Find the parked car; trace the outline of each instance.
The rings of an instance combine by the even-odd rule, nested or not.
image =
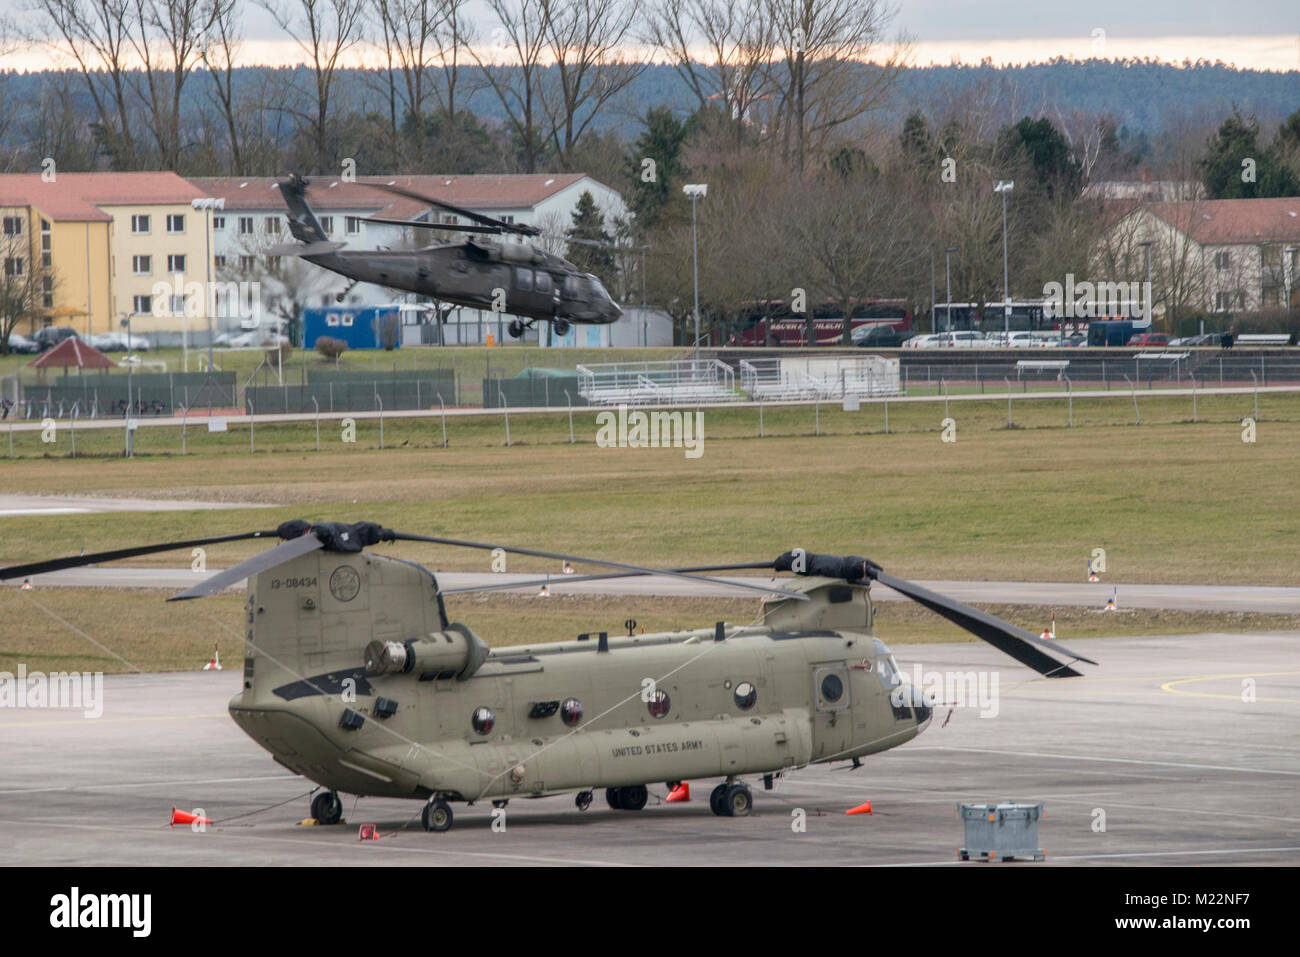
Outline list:
[[[39,330],[34,334],[33,338],[42,352],[57,345],[68,338],[78,338],[76,331],[69,327],[48,326]]]
[[[1187,347],[1220,346],[1220,334],[1216,333],[1206,333],[1175,339],[1168,343],[1172,346]]]
[[[1146,348],[1159,346],[1160,347],[1168,346],[1170,343],[1170,336],[1163,333],[1143,333],[1133,337],[1129,340],[1128,345]]]
[[[914,337],[913,333],[905,331],[901,332],[886,324],[874,324],[855,328],[852,332],[852,340],[855,345],[861,347],[890,348],[901,347],[903,343]]]
[[[15,332],[11,332],[8,342],[8,348],[10,353],[19,354],[33,354],[41,351],[40,347],[34,340],[24,336]]]
[[[967,331],[952,331],[941,334],[937,337],[938,341],[934,344],[941,348],[983,348],[991,346],[993,342],[981,332],[969,330]]]
[[[1057,344],[1063,347],[1077,347],[1086,346],[1088,341],[1087,335],[1083,333],[1077,332],[1068,336]]]
[[[925,335],[916,335],[909,339],[903,344],[903,348],[916,349],[933,348],[939,344],[939,340],[943,338],[943,334],[927,334]]]

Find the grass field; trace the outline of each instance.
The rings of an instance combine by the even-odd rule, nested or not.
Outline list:
[[[835,407],[766,407],[760,440],[757,409],[705,409],[705,454],[690,460],[681,449],[597,448],[595,412],[574,412],[575,445],[569,445],[567,415],[511,416],[512,446],[507,449],[500,417],[448,419],[450,447],[443,450],[438,421],[389,420],[381,452],[376,422],[359,420],[356,444],[342,444],[333,424],[315,453],[312,424],[256,428],[257,454],[249,454],[247,430],[211,435],[191,429],[190,455],[177,455],[178,437],[166,429],[141,431],[135,460],[120,457],[118,433],[78,434],[78,458],[70,458],[66,433],[44,446],[36,432],[15,435],[16,460],[6,459],[0,429],[0,470],[4,491],[153,497],[269,504],[252,510],[0,517],[0,564],[149,542],[272,527],[288,518],[376,521],[406,531],[506,542],[651,565],[767,560],[790,548],[866,555],[906,578],[1079,581],[1094,547],[1107,550],[1107,582],[1295,585],[1300,528],[1296,499],[1300,441],[1300,395],[1262,394],[1256,442],[1242,442],[1242,418],[1253,413],[1251,396],[1201,397],[1195,426],[1188,398],[1140,396],[1142,424],[1136,427],[1128,398],[1075,401],[1075,428],[1065,428],[1066,404],[1057,400],[1017,399],[1008,430],[1005,402],[953,402],[956,442],[941,441],[942,404],[891,404],[889,435],[878,403],[848,414]],[[627,599],[610,598],[608,622],[592,626],[586,608],[569,617],[553,599],[544,614],[483,600],[484,633],[512,637],[521,620],[530,630],[560,612],[553,635],[616,628],[629,615],[656,629],[736,617],[726,602],[682,605],[679,617],[654,618],[674,605],[631,610]],[[105,592],[86,622],[126,621],[145,643],[137,653],[160,668],[203,659],[224,630],[214,623],[183,648],[176,644],[196,620],[142,617],[133,595]],[[52,602],[64,590],[4,591],[4,654],[27,654],[43,646],[22,643],[55,632],[86,642],[20,597]],[[407,544],[379,548],[443,569],[488,571],[489,553]],[[209,548],[208,564],[216,569],[259,550],[253,543]],[[219,598],[198,613],[238,627],[237,599]],[[1151,628],[1228,627],[1222,623],[1152,619]],[[189,553],[169,553],[132,564],[188,565]],[[510,571],[556,570],[551,563],[511,558]],[[1036,632],[1047,622],[1034,610],[1024,625]]]
[[[97,671],[107,673],[201,669],[217,645],[225,668],[241,668],[243,643],[239,631],[243,594],[228,593],[200,602],[166,603],[166,592],[55,588],[25,592],[0,588],[0,617],[21,627],[7,628],[0,642],[0,672],[15,673],[20,662],[31,671]],[[623,622],[632,617],[647,632],[709,627],[719,619],[738,626],[760,621],[759,603],[743,599],[553,596],[546,598],[497,594],[449,597],[448,617],[468,624],[493,647],[571,639],[582,632],[624,634]],[[1215,631],[1226,632],[1300,628],[1300,616],[1143,610],[1106,614],[1095,609],[994,605],[980,606],[1037,634],[1056,616],[1058,639],[1067,645],[1071,638]],[[914,604],[884,601],[876,606],[876,633],[889,644],[977,640],[965,632]]]

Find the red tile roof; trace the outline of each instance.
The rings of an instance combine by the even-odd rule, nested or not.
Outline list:
[[[40,174],[0,174],[0,207],[32,206],[53,221],[107,221],[111,218],[102,208],[123,205],[163,205],[186,204],[200,195],[189,182],[174,173],[165,172],[144,172],[58,173],[54,182],[44,182]]]
[[[80,368],[109,368],[116,367],[116,363],[97,349],[75,337],[68,337],[53,348],[29,362],[28,366],[38,368],[76,366]]]
[[[530,174],[421,175],[363,176],[362,181],[376,183],[392,183],[427,196],[453,204],[477,209],[490,208],[525,208],[534,206],[560,191],[585,178],[584,173],[538,173]]]
[[[392,195],[361,182],[346,182],[337,177],[308,177],[307,202],[316,210],[359,210],[399,218],[413,218],[428,208],[423,204]],[[225,198],[227,208],[233,210],[287,211],[279,186],[284,177],[192,177],[189,182],[205,197]]]
[[[1189,234],[1195,242],[1212,245],[1269,242],[1300,242],[1300,197],[1283,198],[1214,200],[1191,203],[1159,203],[1147,207],[1153,214]]]

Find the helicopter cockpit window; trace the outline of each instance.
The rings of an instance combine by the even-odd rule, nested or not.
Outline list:
[[[756,689],[750,682],[741,682],[736,687],[734,693],[734,699],[737,707],[742,710],[748,710],[752,708],[756,702]]]
[[[878,639],[874,639],[877,655],[876,672],[886,691],[898,687],[902,682],[898,666],[896,661],[886,645]]]
[[[524,291],[529,291],[533,289],[533,270],[524,268],[516,268],[515,284],[517,289]]]
[[[491,731],[495,723],[495,718],[493,712],[489,709],[485,707],[479,707],[473,712],[471,721],[474,731],[481,735],[486,735]]]
[[[566,299],[578,299],[581,294],[581,287],[579,277],[575,275],[568,275],[564,278],[563,287],[563,294]]]
[[[552,278],[550,274],[542,271],[537,271],[535,277],[535,291],[539,293],[550,293],[552,290]]]

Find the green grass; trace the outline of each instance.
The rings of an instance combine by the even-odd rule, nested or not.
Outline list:
[[[1251,413],[1250,396],[1201,397],[1198,425],[1190,424],[1190,401],[1159,395],[1142,400],[1143,425],[1132,426],[1132,403],[1112,399],[1075,402],[1075,429],[1066,429],[1064,402],[1030,399],[1014,406],[1016,428],[1007,430],[1005,403],[953,403],[957,442],[941,442],[939,404],[891,404],[889,436],[878,404],[853,414],[825,405],[817,437],[812,406],[764,409],[764,439],[758,439],[756,409],[705,410],[705,454],[688,460],[681,449],[607,449],[595,447],[595,412],[574,413],[576,444],[569,446],[566,415],[511,416],[512,447],[506,448],[501,417],[448,419],[450,448],[443,450],[437,421],[386,423],[386,450],[378,451],[378,423],[358,421],[358,443],[345,446],[330,425],[316,454],[311,424],[257,428],[257,454],[248,453],[248,430],[214,435],[191,429],[191,455],[178,456],[179,436],[167,429],[142,430],[133,461],[120,458],[120,433],[79,434],[77,459],[68,458],[67,434],[45,447],[36,432],[16,436],[17,460],[3,459],[5,436],[0,429],[0,465],[8,492],[124,495],[273,504],[271,509],[0,518],[0,563],[274,525],[287,518],[373,520],[401,529],[498,540],[650,564],[767,559],[793,547],[867,555],[909,578],[1078,580],[1092,548],[1108,550],[1108,581],[1294,584],[1300,515],[1294,506],[1296,465],[1300,458],[1300,396],[1265,394],[1256,443],[1242,443],[1240,417]],[[487,571],[487,553],[403,545],[401,553],[435,567]],[[257,551],[256,544],[211,549],[213,568]],[[157,565],[188,562],[187,554],[154,556]],[[551,566],[512,562],[511,571]]]

